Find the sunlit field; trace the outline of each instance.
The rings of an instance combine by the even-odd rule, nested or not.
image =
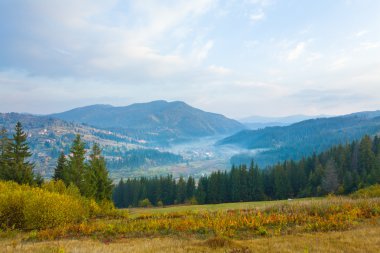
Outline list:
[[[380,198],[366,198],[360,195],[355,197],[330,197],[315,199],[305,199],[259,202],[234,203],[211,205],[176,206],[160,208],[140,208],[126,209],[117,215],[112,215],[99,218],[91,218],[78,223],[68,224],[46,229],[28,231],[24,232],[9,229],[1,231],[1,252],[167,252],[292,252],[377,252],[380,248]]]

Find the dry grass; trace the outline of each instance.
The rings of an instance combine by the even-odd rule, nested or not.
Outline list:
[[[158,238],[141,238],[123,239],[107,243],[89,239],[79,240],[64,240],[37,242],[24,242],[20,239],[8,239],[0,241],[0,252],[97,252],[162,252],[166,253],[173,252],[229,252],[233,253],[262,252],[380,252],[380,225],[376,223],[363,225],[355,229],[349,231],[317,233],[308,233],[243,240],[235,240],[218,238],[218,239],[201,240],[192,238],[164,237]]]
[[[322,198],[301,198],[299,199],[290,200],[261,201],[249,202],[227,203],[216,204],[194,205],[178,205],[163,207],[141,208],[129,208],[128,211],[131,218],[134,218],[146,214],[166,214],[176,212],[185,212],[197,210],[198,211],[211,211],[209,212],[218,211],[222,211],[243,209],[267,208],[281,204],[290,203],[295,203],[309,201],[307,202],[318,201]]]

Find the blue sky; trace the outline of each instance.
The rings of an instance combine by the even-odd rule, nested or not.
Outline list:
[[[237,118],[253,115],[278,116],[294,114],[342,114],[356,111],[380,109],[380,0],[262,0],[220,1],[214,0],[170,1],[74,0],[0,0],[0,89],[1,95],[0,112],[28,112],[41,114],[62,111],[75,107],[98,103],[121,105],[160,99],[184,101],[195,107]]]

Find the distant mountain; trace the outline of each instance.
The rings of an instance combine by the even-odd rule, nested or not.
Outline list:
[[[168,142],[189,139],[199,137],[230,134],[241,130],[245,127],[235,120],[229,119],[222,115],[203,111],[190,106],[183,102],[178,101],[174,102],[169,102],[160,100],[147,103],[139,103],[121,107],[115,107],[108,105],[95,105],[83,107],[60,113],[49,115],[52,117],[61,119],[72,122],[87,124],[96,127],[128,134],[142,139]]]
[[[251,150],[254,149],[260,149],[265,150],[254,156],[250,156],[250,159],[254,158],[258,162],[265,165],[288,159],[297,159],[315,152],[320,152],[334,145],[349,142],[361,138],[364,134],[373,135],[380,133],[380,111],[374,111],[372,112],[361,112],[337,117],[313,119],[282,127],[269,127],[257,130],[244,130],[236,134],[219,141],[216,145],[233,145]],[[242,155],[247,159],[247,153]],[[238,157],[233,158],[236,162]]]
[[[67,154],[69,154],[70,147],[74,139],[76,134],[80,134],[87,145],[86,148],[89,149],[91,144],[95,142],[99,143],[102,148],[110,169],[126,169],[133,170],[148,166],[173,164],[181,161],[183,157],[166,152],[161,152],[155,149],[146,148],[141,141],[132,137],[118,133],[81,124],[67,122],[63,120],[44,116],[37,116],[28,114],[10,113],[0,113],[0,128],[5,127],[11,135],[17,122],[21,122],[25,131],[28,135],[28,142],[33,155],[31,159],[35,164],[36,171],[47,177],[51,176],[56,165],[56,160],[60,152],[63,151]],[[126,163],[120,163],[124,161],[129,161]]]
[[[323,115],[317,115],[313,116],[303,115],[289,115],[291,116],[277,117],[253,116],[252,116],[240,119],[239,121],[245,125],[248,129],[254,130],[267,127],[276,126],[285,126],[289,125],[309,119],[322,118],[330,117],[331,116]]]

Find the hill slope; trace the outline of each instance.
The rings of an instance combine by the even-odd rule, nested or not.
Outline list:
[[[243,123],[248,129],[255,130],[267,127],[280,126],[286,126],[310,119],[323,118],[329,117],[331,116],[323,115],[317,115],[313,116],[303,115],[289,115],[291,116],[279,117],[273,117],[253,116],[245,118],[239,120],[239,122]]]
[[[138,103],[123,107],[115,107],[108,105],[95,105],[73,109],[62,113],[52,114],[50,116],[68,121],[87,124],[93,126],[105,129],[109,129],[119,132],[128,133],[137,137],[149,140],[172,141],[187,139],[199,137],[226,134],[230,134],[238,131],[244,128],[242,124],[234,120],[226,118],[222,115],[203,111],[192,107],[183,102],[168,102],[159,100],[147,103]]]
[[[303,121],[289,126],[281,127],[269,127],[257,130],[244,130],[236,134],[219,141],[217,145],[235,145],[249,150],[256,149],[266,149],[266,151],[259,153],[255,158],[260,164],[265,165],[287,159],[298,159],[313,152],[319,152],[332,146],[332,145],[349,142],[360,138],[366,134],[372,135],[380,133],[380,111],[366,112],[357,113],[336,117],[315,119]],[[251,159],[252,155],[246,154],[240,158]],[[239,161],[238,157],[234,157],[235,161]]]
[[[94,141],[101,145],[104,154],[111,170],[126,169],[132,170],[141,168],[146,166],[163,165],[175,163],[182,161],[182,157],[174,154],[147,148],[137,140],[129,136],[76,123],[70,123],[60,119],[56,119],[45,116],[38,116],[26,114],[10,113],[0,113],[0,128],[4,127],[11,134],[17,122],[21,122],[25,131],[28,135],[28,142],[33,155],[31,159],[35,164],[36,171],[47,177],[51,176],[56,165],[56,160],[60,152],[63,151],[69,155],[69,149],[76,134],[80,134],[87,145],[87,150]],[[127,165],[124,161],[128,161]]]

